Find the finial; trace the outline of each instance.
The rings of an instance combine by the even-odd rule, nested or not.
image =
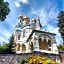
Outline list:
[[[40,16],[38,16],[38,20],[40,23]]]
[[[30,18],[27,16],[27,12],[25,16],[23,16],[23,20],[27,22],[29,22]]]
[[[40,18],[39,14],[38,17],[39,18]]]
[[[23,15],[21,13],[18,17],[18,19],[23,19]]]
[[[40,22],[40,17],[38,15],[38,23],[41,28],[42,26]]]

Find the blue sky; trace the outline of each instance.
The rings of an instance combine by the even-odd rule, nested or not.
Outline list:
[[[57,16],[60,11],[63,10],[64,10],[64,0],[3,0],[9,2],[9,6],[11,10],[9,15],[7,17],[5,21],[4,22],[0,22],[0,42],[2,45],[2,42],[6,41],[4,42],[8,42],[9,38],[13,32],[14,28],[18,21],[18,15],[22,14],[25,15],[26,15],[26,12],[31,19],[34,17],[37,19],[38,16],[40,16],[41,23],[43,27],[44,30],[44,26],[46,30],[52,33],[55,33],[56,34],[56,38],[57,44],[60,44],[62,41],[60,34],[58,31],[59,28],[57,27],[57,23],[56,19],[57,21]]]

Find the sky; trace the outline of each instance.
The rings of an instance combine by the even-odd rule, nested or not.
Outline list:
[[[58,44],[62,43],[62,39],[59,32],[58,31],[59,27],[57,27],[57,22],[58,24],[57,17],[59,12],[63,10],[64,10],[64,0],[4,0],[4,1],[9,3],[9,7],[11,11],[10,12],[8,16],[7,17],[4,22],[0,22],[0,44],[4,43],[2,42],[7,42],[8,44],[9,40],[9,39],[12,34],[14,30],[14,28],[18,21],[18,16],[21,14],[25,16],[27,14],[30,18],[31,19],[35,17],[37,19],[38,16],[40,16],[40,20],[42,21],[40,21],[42,25],[43,29],[47,30],[49,32],[54,33],[57,35],[55,36],[56,40],[57,44]]]

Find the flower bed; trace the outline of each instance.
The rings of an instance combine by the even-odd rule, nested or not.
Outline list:
[[[52,60],[47,58],[47,57],[35,56],[31,56],[33,57],[30,57],[26,59],[21,60],[20,64],[58,64],[56,62]]]

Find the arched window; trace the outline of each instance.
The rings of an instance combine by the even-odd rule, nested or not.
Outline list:
[[[51,40],[49,38],[48,43],[48,45],[51,46]]]
[[[22,51],[26,51],[26,47],[23,43],[22,46]]]
[[[18,40],[20,40],[21,34],[21,32],[18,32],[17,35]]]
[[[22,35],[18,35],[18,40],[20,40],[20,36]]]
[[[20,48],[21,46],[19,42],[17,45],[17,51],[20,51]]]
[[[48,50],[49,47],[50,49],[51,45],[51,37],[47,34],[43,34],[39,35],[39,49],[42,50]]]
[[[42,41],[42,38],[39,38],[39,42]]]
[[[48,45],[48,42],[47,44],[46,39],[41,40],[43,39],[41,38],[39,38],[39,49],[43,50],[47,49]]]

